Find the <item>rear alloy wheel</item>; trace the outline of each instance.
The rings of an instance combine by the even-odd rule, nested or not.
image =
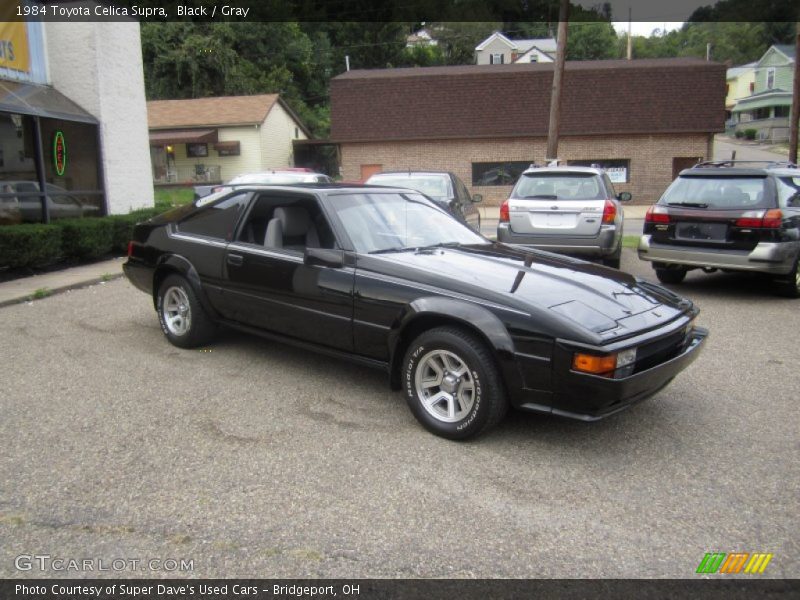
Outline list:
[[[794,262],[794,268],[786,278],[780,279],[776,282],[778,286],[777,290],[781,295],[792,298],[800,298],[800,257]]]
[[[408,348],[403,363],[403,382],[408,404],[413,414],[424,427],[436,435],[450,439],[463,439],[477,435],[498,423],[506,413],[508,404],[499,374],[489,351],[483,342],[467,331],[454,327],[441,327],[422,333]]]
[[[176,346],[184,348],[192,348],[208,343],[213,337],[216,328],[205,312],[194,291],[186,279],[178,275],[170,275],[164,280],[159,288],[157,299],[157,310],[162,330],[169,341]]]
[[[655,268],[656,275],[660,282],[667,284],[679,284],[684,280],[687,272],[686,269],[678,268],[669,268],[667,269]]]

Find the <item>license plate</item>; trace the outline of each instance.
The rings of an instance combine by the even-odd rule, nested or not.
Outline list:
[[[575,215],[570,213],[545,213],[541,214],[533,215],[532,221],[533,227],[565,228],[574,227],[576,222]]]
[[[725,241],[727,237],[727,231],[728,227],[726,224],[710,223],[676,223],[675,235],[677,239],[708,241]]]

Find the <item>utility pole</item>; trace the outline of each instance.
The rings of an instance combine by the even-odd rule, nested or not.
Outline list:
[[[558,150],[560,119],[560,111],[562,84],[567,42],[569,10],[569,0],[561,0],[559,15],[558,37],[557,41],[556,62],[554,69],[551,99],[548,138],[546,156],[546,162],[557,160],[558,156]]]
[[[792,106],[790,116],[790,138],[789,161],[797,165],[798,153],[798,122],[800,119],[800,21],[796,25],[796,38],[795,42],[796,46],[793,82],[793,87]]]
[[[629,6],[629,22],[627,40],[627,60],[632,60],[632,10]]]

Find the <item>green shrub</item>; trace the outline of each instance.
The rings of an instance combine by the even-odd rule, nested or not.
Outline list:
[[[741,130],[736,130],[735,133],[735,137],[738,139],[740,139],[744,137],[744,132]]]
[[[97,258],[111,252],[113,248],[114,227],[111,219],[105,218],[84,218],[80,219],[68,219],[58,220],[54,224],[62,230],[62,249],[65,257],[78,259]]]
[[[755,140],[757,132],[757,130],[752,128],[749,128],[744,130],[744,135],[747,140]]]
[[[50,224],[19,224],[17,225],[0,226],[0,266],[12,268],[44,266],[58,261],[61,256],[61,239],[62,231],[58,226]]]

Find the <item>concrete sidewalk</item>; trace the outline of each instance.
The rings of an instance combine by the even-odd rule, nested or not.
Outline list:
[[[45,297],[50,295],[115,279],[123,276],[122,265],[125,260],[124,256],[113,259],[39,275],[35,275],[18,279],[0,284],[0,307]]]

